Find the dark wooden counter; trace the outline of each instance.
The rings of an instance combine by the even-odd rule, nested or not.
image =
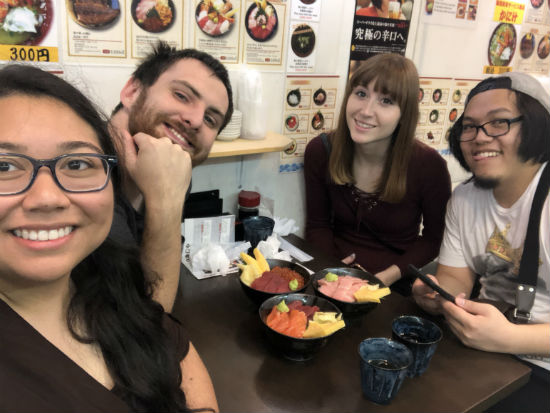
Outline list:
[[[426,316],[411,299],[393,293],[372,311],[364,316],[348,320],[346,328],[335,335],[313,360],[305,362],[292,362],[281,357],[271,348],[264,335],[256,308],[243,293],[236,274],[197,281],[191,274],[184,274],[180,283],[180,294],[173,312],[184,324],[212,376],[221,412],[470,412],[482,411],[503,398],[527,382],[531,369],[511,356],[474,350],[462,345],[449,330],[442,319],[434,319],[443,329],[444,335],[427,371],[421,377],[405,380],[399,393],[389,406],[379,406],[363,398],[360,386],[358,346],[361,340],[370,337],[391,337],[391,320],[402,313]],[[304,264],[313,271],[339,264],[333,260],[316,253],[299,238],[290,235],[289,241],[317,259]]]

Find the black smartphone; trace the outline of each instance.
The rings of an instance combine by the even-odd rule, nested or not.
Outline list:
[[[455,297],[433,282],[433,280],[427,276],[421,273],[420,270],[411,264],[408,265],[409,270],[414,273],[416,277],[421,279],[424,283],[430,287],[448,301],[455,302]]]

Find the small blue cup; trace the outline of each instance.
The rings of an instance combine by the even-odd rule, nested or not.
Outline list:
[[[435,323],[417,316],[408,316],[404,315],[393,320],[392,325],[392,338],[406,345],[411,351],[414,357],[414,361],[409,368],[407,375],[411,377],[419,376],[425,372],[442,336],[442,331]]]
[[[389,404],[399,390],[406,376],[407,368],[413,363],[413,357],[411,351],[403,344],[387,338],[369,338],[361,342],[359,346],[361,381],[362,391],[367,399],[379,404]]]
[[[246,218],[242,221],[244,230],[244,240],[251,242],[251,249],[255,248],[260,241],[265,240],[272,234],[275,222],[274,220],[268,217],[264,216],[254,216]]]

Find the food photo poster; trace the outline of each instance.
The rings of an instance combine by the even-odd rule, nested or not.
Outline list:
[[[126,1],[132,0],[111,0],[109,4],[98,1],[65,0],[65,17],[67,40],[67,52],[68,56],[115,58],[123,58],[127,57],[126,36],[126,28],[127,24],[126,17]]]
[[[367,0],[357,0],[353,26],[351,43],[349,77],[361,62],[376,54],[385,53],[396,53],[405,55],[409,32],[410,22],[414,4],[412,0],[378,0],[374,2]]]
[[[532,0],[527,7],[523,4],[499,0],[496,4],[494,16],[493,29],[488,42],[487,63],[482,72],[486,74],[498,74],[507,71],[515,70],[540,75],[548,74],[550,67],[550,24],[546,19],[544,23],[533,22],[532,18],[528,24],[524,22],[530,14],[528,9],[533,8],[532,1],[542,9],[546,8],[546,15],[550,14],[546,3],[539,5],[538,0]]]
[[[290,25],[290,31],[287,60],[287,72],[303,73],[314,72],[315,68],[315,60],[317,41],[319,30],[319,24],[314,22],[292,21]]]
[[[0,0],[0,60],[28,60],[41,63],[58,62],[58,46],[59,42],[58,27],[58,7],[55,0]]]
[[[548,74],[550,70],[550,26],[539,25],[535,24],[522,24],[519,39],[519,53],[516,60],[515,70],[538,75]]]
[[[240,54],[240,40],[243,17],[244,16],[240,0],[227,1],[220,7],[216,9],[211,2],[203,0],[194,0],[194,18],[195,22],[193,31],[194,35],[193,47],[208,53],[214,56],[224,63],[238,63]]]
[[[182,0],[174,2],[170,0],[159,1],[153,0],[128,0],[128,5],[127,16],[132,16],[129,20],[131,49],[131,57],[135,59],[143,58],[149,52],[151,45],[158,40],[162,40],[166,42],[171,46],[177,48],[182,48],[183,44],[183,16],[184,4]]]
[[[247,0],[243,2],[246,12],[244,18],[244,24],[246,33],[243,44],[243,62],[250,65],[267,66],[281,66],[283,63],[284,34],[285,30],[287,0],[255,1]]]

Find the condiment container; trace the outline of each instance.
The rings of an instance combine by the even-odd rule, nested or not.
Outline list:
[[[238,201],[238,220],[241,221],[248,217],[253,216],[259,215],[260,194],[254,191],[247,191],[243,190],[239,192]]]

